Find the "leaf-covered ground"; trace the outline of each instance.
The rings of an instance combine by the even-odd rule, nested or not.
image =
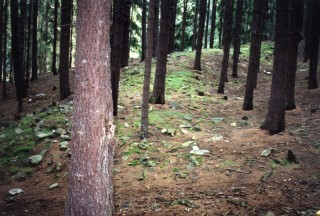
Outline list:
[[[272,44],[264,43],[258,87],[255,92],[254,111],[242,111],[242,107],[248,63],[248,46],[243,47],[241,61],[239,65],[239,78],[229,78],[225,95],[216,94],[222,54],[220,50],[203,50],[202,72],[192,70],[194,54],[190,52],[172,54],[168,61],[166,105],[150,105],[150,138],[146,141],[139,140],[141,96],[144,66],[133,60],[128,68],[124,69],[122,73],[119,111],[119,115],[116,119],[118,144],[115,157],[114,178],[114,200],[116,215],[314,215],[320,208],[320,101],[320,90],[306,90],[307,64],[300,63],[297,75],[297,109],[286,113],[287,129],[280,134],[271,136],[259,129],[267,111],[271,80],[272,64]],[[1,103],[1,113],[0,150],[0,215],[59,215],[63,212],[67,189],[68,164],[70,159],[70,152],[68,148],[73,102],[69,101],[58,102],[58,91],[52,87],[58,86],[58,80],[48,75],[42,77],[31,87],[32,102],[26,105],[26,112],[20,121],[13,122],[16,101],[12,99]],[[9,195],[9,189],[20,188],[25,192],[15,195]],[[35,164],[31,164],[31,159],[38,159]],[[13,89],[10,96],[14,97]],[[41,93],[46,95],[34,96]]]

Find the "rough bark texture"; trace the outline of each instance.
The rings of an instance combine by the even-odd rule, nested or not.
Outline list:
[[[125,67],[129,65],[130,44],[130,18],[131,4],[131,0],[126,0],[126,2],[123,9],[123,20],[124,18],[123,25],[123,46],[122,63],[122,67]]]
[[[118,100],[119,90],[120,72],[122,60],[123,44],[123,22],[122,15],[124,3],[125,3],[124,0],[115,0],[113,4],[113,17],[112,30],[113,36],[112,34],[111,55],[111,77],[112,87],[113,109],[113,115],[116,116],[117,114],[117,110]]]
[[[261,18],[263,1],[259,0],[254,0],[253,11],[252,27],[251,32],[251,39],[250,52],[249,63],[247,79],[245,95],[243,107],[243,110],[252,110],[253,108],[253,95],[255,83],[255,78],[257,75],[259,69],[260,63],[261,38]]]
[[[170,53],[174,52],[175,44],[175,36],[176,22],[177,8],[177,4],[178,0],[172,0],[171,4],[170,27],[169,43],[168,48],[168,52]]]
[[[53,39],[53,46],[52,59],[52,63],[51,70],[53,74],[53,75],[57,75],[56,60],[57,56],[56,51],[57,42],[58,30],[58,12],[59,2],[60,1],[56,0],[54,2],[54,15],[53,32],[54,30]]]
[[[207,1],[205,0],[200,0],[200,11],[199,24],[197,42],[196,49],[196,53],[194,65],[194,70],[198,70],[201,71],[201,56],[203,41],[203,37],[205,24],[206,14],[206,6]]]
[[[142,50],[141,55],[141,61],[145,61],[144,60],[146,56],[146,9],[147,11],[146,6],[146,0],[143,0],[142,7],[142,36],[141,40],[142,46],[141,45]]]
[[[313,89],[318,88],[317,75],[318,64],[319,48],[320,28],[320,1],[318,0],[311,0],[311,17],[310,24],[311,26],[309,35],[310,39],[309,55],[310,61],[309,70],[308,89]]]
[[[25,34],[26,28],[25,30],[26,23],[27,5],[27,1],[20,1],[20,8],[19,27],[20,37],[19,35],[20,41],[19,60],[21,65],[21,69],[23,74],[24,79],[23,77],[24,83],[25,81],[24,88],[23,97],[26,97],[27,95],[26,89],[28,85],[27,82],[29,82],[29,80],[26,80],[25,62]]]
[[[307,62],[309,60],[309,56],[310,40],[309,36],[310,34],[310,20],[311,4],[311,0],[305,0],[305,9],[304,32],[305,41],[304,46],[304,60],[302,61]]]
[[[72,154],[71,161],[68,186],[68,194],[65,215],[70,216],[103,215],[114,215],[112,173],[114,145],[114,127],[112,117],[112,104],[110,76],[110,44],[109,40],[110,14],[111,0],[77,0],[77,34],[76,57],[76,74],[75,82],[76,90],[75,92],[71,150]]]
[[[168,48],[170,29],[170,7],[172,4],[171,0],[161,0],[161,12],[160,29],[159,40],[158,53],[156,69],[154,85],[152,97],[151,96],[150,102],[156,104],[165,104],[165,91],[166,69],[168,49]]]
[[[193,35],[192,46],[192,50],[195,50],[196,49],[197,41],[198,24],[198,20],[199,8],[199,0],[195,0],[195,9],[193,23]]]
[[[2,45],[3,33],[3,12],[4,0],[0,0],[0,83],[2,83],[2,59],[3,61],[2,56],[2,47],[3,43]]]
[[[209,0],[208,3],[207,8],[207,12],[206,10],[207,14],[206,19],[205,36],[205,39],[204,48],[207,48],[208,46],[208,34],[209,26],[210,10],[210,3],[211,1]]]
[[[286,99],[286,83],[287,77],[288,43],[289,9],[289,1],[277,0],[276,20],[275,33],[275,45],[274,60],[272,81],[268,112],[265,121],[261,127],[263,129],[269,131],[269,133],[274,134],[281,132],[285,129],[285,121]]]
[[[4,32],[3,44],[4,48],[3,49],[3,87],[2,85],[3,89],[2,96],[3,100],[6,100],[7,98],[7,71],[6,73],[7,65],[6,63],[7,59],[7,32],[8,14],[8,0],[5,0],[4,13],[4,17],[3,34]],[[1,68],[1,64],[0,66]]]
[[[211,50],[214,46],[214,38],[216,23],[216,0],[213,0],[212,5],[212,10],[211,23],[210,38],[210,44],[209,46]]]
[[[224,88],[227,75],[229,60],[229,56],[231,40],[232,22],[233,11],[232,10],[232,0],[226,0],[225,3],[224,19],[223,34],[223,45],[224,43],[223,52],[223,57],[220,75],[219,87],[217,92],[223,94],[224,92]]]
[[[220,1],[219,7],[220,9],[219,27],[218,30],[219,30],[218,45],[218,46],[220,50],[223,45],[222,39],[223,25],[224,19],[223,21],[224,13],[225,1]]]
[[[71,68],[72,66],[72,60],[73,44],[73,21],[74,9],[72,4],[71,9],[71,13],[70,28],[70,43],[69,56],[69,60],[68,64],[69,62],[68,68]]]
[[[158,38],[159,34],[158,36],[159,30],[159,1],[161,0],[155,0],[155,21],[154,34],[153,51],[153,57],[157,57],[158,49]]]
[[[241,43],[241,37],[240,39],[241,33],[242,18],[243,4],[243,0],[239,0],[237,1],[236,18],[234,31],[233,40],[233,45],[234,49],[233,54],[233,66],[232,77],[237,78],[238,76],[238,66],[239,58]]]
[[[181,33],[182,31],[181,40],[181,46],[180,50],[183,51],[184,51],[185,47],[185,34],[186,24],[187,10],[188,0],[183,0],[183,5],[182,26]]]
[[[30,70],[30,55],[31,37],[31,33],[32,15],[32,1],[30,1],[28,7],[28,20],[27,37],[26,55],[26,64],[25,68],[26,78],[26,88],[29,88]]]
[[[32,72],[31,81],[39,79],[38,78],[38,57],[37,38],[37,27],[38,9],[38,0],[33,0],[33,8],[32,27],[32,32],[33,30],[32,37]]]
[[[60,99],[62,100],[67,98],[70,94],[69,72],[69,57],[70,35],[71,22],[72,6],[72,0],[63,0],[61,3],[61,22],[60,43],[60,59],[59,63],[60,85]]]
[[[287,102],[286,109],[288,110],[292,110],[296,108],[295,101],[295,84],[296,76],[297,62],[298,50],[299,42],[301,41],[302,37],[301,33],[302,29],[302,24],[303,10],[300,8],[303,8],[303,0],[292,0],[290,4],[290,19],[289,28],[288,55],[287,78],[287,87],[286,91],[287,97]]]
[[[155,9],[154,11],[155,4],[155,0],[150,0],[149,5],[149,16],[148,20],[147,37],[147,50],[145,62],[145,70],[143,88],[142,106],[141,113],[141,138],[145,140],[148,136],[148,117],[149,101],[150,85],[151,73],[152,63],[153,41],[154,28],[155,14]]]

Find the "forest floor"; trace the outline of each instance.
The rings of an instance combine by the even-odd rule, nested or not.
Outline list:
[[[262,54],[262,64],[259,75],[258,86],[254,95],[254,111],[243,111],[242,108],[248,64],[247,51],[244,47],[239,69],[239,78],[229,78],[224,96],[216,93],[222,56],[221,50],[204,50],[202,60],[202,72],[192,70],[194,54],[190,52],[172,54],[168,60],[166,105],[151,105],[149,118],[151,137],[146,141],[141,141],[139,137],[140,125],[141,99],[144,65],[134,60],[122,72],[119,113],[115,119],[118,143],[114,161],[114,202],[116,215],[269,215],[314,215],[320,208],[320,89],[310,90],[306,89],[307,65],[299,61],[296,92],[297,109],[286,112],[286,131],[272,136],[265,131],[259,129],[266,115],[270,93],[272,65],[267,49]],[[13,120],[17,109],[14,97],[14,86],[9,86],[10,99],[0,102],[0,199],[0,215],[63,215],[67,192],[67,179],[70,154],[67,146],[70,139],[70,132],[72,109],[73,104],[71,98],[67,101],[58,101],[58,77],[43,75],[30,87],[31,103],[25,102],[22,120]],[[190,151],[196,147],[210,151],[203,156],[195,155]],[[41,155],[39,164],[31,165],[28,158],[33,155]],[[10,196],[9,189],[22,189],[23,193]],[[288,157],[289,150],[296,156],[296,163],[292,163]]]

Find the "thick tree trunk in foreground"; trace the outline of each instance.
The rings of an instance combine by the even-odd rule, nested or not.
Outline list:
[[[275,134],[280,132],[285,129],[285,121],[286,99],[286,91],[287,71],[288,49],[288,34],[289,18],[288,20],[289,12],[289,1],[277,0],[276,20],[275,33],[275,45],[274,60],[272,81],[268,112],[265,121],[261,127],[263,129],[269,131],[270,134]]]
[[[311,0],[311,22],[310,24],[311,26],[309,35],[310,39],[309,56],[310,60],[309,73],[308,85],[308,89],[314,89],[318,88],[317,76],[318,62],[319,48],[320,28],[320,1],[318,0]]]
[[[33,8],[32,27],[32,66],[32,72],[31,81],[39,79],[38,78],[38,59],[37,34],[38,28],[37,30],[38,24],[37,26],[38,20],[37,21],[38,15],[38,0],[33,0]]]
[[[67,98],[70,94],[69,71],[69,56],[70,36],[71,24],[72,4],[72,0],[63,0],[61,3],[61,23],[60,44],[60,60],[59,64],[60,84],[60,99],[62,100]]]
[[[114,127],[112,117],[112,109],[110,59],[110,44],[109,40],[110,14],[111,0],[77,0],[77,24],[76,67],[77,75],[75,81],[76,90],[75,93],[71,150],[72,154],[71,161],[68,186],[68,194],[65,215],[70,216],[99,215],[114,215],[112,173],[114,145]]]
[[[214,38],[216,23],[215,25],[216,21],[216,0],[213,0],[212,5],[212,12],[211,23],[210,38],[210,46],[209,44],[210,49],[213,49],[214,45]]]
[[[54,32],[53,39],[53,46],[52,59],[52,63],[51,70],[53,74],[53,75],[57,75],[56,60],[57,56],[56,51],[57,42],[58,30],[57,26],[58,22],[58,10],[59,4],[58,0],[55,0],[54,3],[54,23],[53,28]]]
[[[203,41],[203,37],[205,24],[206,14],[206,0],[200,0],[200,11],[199,24],[197,42],[196,49],[196,53],[194,65],[194,70],[198,70],[201,71],[201,56]]]
[[[234,36],[233,45],[234,49],[233,54],[233,66],[232,77],[237,78],[238,76],[238,65],[240,52],[241,42],[241,30],[242,20],[243,4],[243,0],[238,0],[237,2],[236,19],[234,31]]]
[[[145,70],[143,88],[142,108],[141,111],[141,135],[140,137],[145,140],[148,136],[148,117],[149,101],[150,85],[151,73],[152,63],[153,41],[154,28],[155,14],[155,9],[154,11],[155,4],[155,0],[150,0],[149,5],[149,16],[148,20],[147,37],[147,50],[145,62]]]
[[[232,22],[232,17],[233,13],[232,8],[232,0],[226,0],[225,3],[224,21],[223,32],[223,45],[224,43],[223,51],[224,51],[221,69],[220,76],[219,86],[217,92],[222,94],[224,93],[225,81],[227,81],[227,75],[229,60],[229,56],[231,40]]]
[[[161,0],[161,12],[160,29],[159,40],[158,53],[156,69],[154,85],[152,97],[151,96],[150,102],[154,104],[165,104],[165,85],[166,75],[167,69],[166,71],[167,60],[168,48],[170,29],[170,7],[172,4],[171,0]]]
[[[302,37],[301,33],[302,29],[302,20],[303,12],[301,8],[303,8],[303,0],[293,0],[291,1],[290,10],[290,18],[289,29],[288,54],[287,77],[287,88],[286,92],[287,96],[287,102],[286,109],[288,110],[292,110],[296,108],[295,101],[295,86],[296,74],[297,64],[298,50],[299,42],[301,41]]]

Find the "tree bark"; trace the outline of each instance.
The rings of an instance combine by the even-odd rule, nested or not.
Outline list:
[[[200,11],[199,24],[197,41],[196,52],[195,60],[193,69],[201,71],[201,55],[203,42],[204,26],[205,28],[206,11],[207,1],[205,0],[200,0]]]
[[[172,0],[171,10],[170,13],[171,13],[170,18],[170,30],[169,41],[169,45],[168,52],[170,53],[174,52],[175,44],[175,36],[176,22],[177,8],[177,4],[178,0]]]
[[[112,173],[114,145],[114,128],[112,116],[112,104],[110,74],[110,46],[109,37],[111,0],[77,0],[77,34],[76,67],[77,75],[75,81],[76,90],[75,92],[74,107],[71,150],[72,154],[68,186],[68,194],[65,215],[70,216],[99,215],[114,215]]]
[[[289,7],[289,1],[277,0],[276,20],[275,33],[275,43],[274,60],[272,81],[268,112],[265,121],[261,127],[263,129],[269,131],[270,134],[275,134],[280,132],[285,129],[285,121],[286,99],[286,91],[287,71],[288,49],[288,45]]]
[[[145,62],[145,70],[143,88],[142,106],[141,113],[141,135],[140,137],[145,140],[148,136],[148,116],[149,102],[150,84],[151,74],[152,62],[153,40],[154,29],[155,13],[154,6],[155,8],[155,0],[150,0],[149,7],[149,16],[148,20],[147,37],[147,50]]]
[[[20,15],[19,19],[20,27],[19,25],[20,42],[19,59],[21,66],[22,73],[23,75],[23,79],[25,83],[24,85],[23,96],[24,97],[28,96],[26,90],[28,85],[27,83],[30,81],[26,79],[25,66],[26,61],[25,60],[25,34],[26,28],[25,30],[26,22],[27,5],[27,1],[25,0],[24,1],[20,1]]]
[[[218,31],[219,29],[218,45],[218,47],[220,50],[223,45],[222,38],[223,24],[224,20],[223,22],[224,13],[225,1],[220,1],[219,8],[220,6],[220,11],[219,26]]]
[[[225,3],[224,19],[223,32],[223,46],[224,44],[223,51],[223,57],[220,75],[219,87],[217,92],[221,94],[225,93],[224,92],[225,82],[227,78],[227,74],[229,61],[229,56],[231,40],[232,22],[233,11],[232,4],[232,0],[226,0]]]
[[[8,0],[5,0],[4,13],[4,17],[3,34],[4,32],[3,44],[4,48],[3,49],[3,92],[2,96],[3,100],[6,100],[7,98],[7,62],[6,64],[7,58],[7,34],[8,14]]]
[[[154,85],[153,92],[153,94],[150,100],[151,103],[156,104],[165,104],[165,86],[166,74],[167,70],[166,70],[168,50],[169,39],[170,29],[170,13],[171,9],[170,7],[172,4],[171,0],[161,0],[161,12],[160,29],[159,40],[158,53],[156,69]]]
[[[208,1],[207,12],[206,10],[207,14],[206,20],[205,35],[205,39],[204,48],[208,48],[208,32],[209,26],[210,10],[210,0]]]
[[[32,16],[32,1],[29,1],[28,16],[28,23],[27,38],[26,55],[26,64],[25,68],[26,78],[26,86],[27,90],[29,88],[30,70],[30,54],[31,38],[31,34]]]
[[[2,82],[2,77],[4,76],[1,74],[5,72],[2,72],[2,47],[3,43],[2,45],[3,33],[3,12],[4,0],[0,0],[0,51],[1,55],[0,60],[0,85]]]
[[[38,0],[33,0],[33,16],[32,21],[33,25],[32,30],[33,31],[32,36],[32,72],[31,81],[39,79],[38,78],[38,60],[37,37],[37,31],[38,31],[37,27],[38,9]]]
[[[233,54],[233,68],[232,77],[237,78],[238,76],[238,65],[240,52],[241,44],[241,37],[240,39],[241,33],[242,18],[243,6],[243,0],[238,0],[237,3],[236,18],[234,32],[233,39],[233,45],[234,49]]]
[[[70,28],[70,42],[69,57],[69,63],[68,68],[71,68],[72,66],[72,60],[73,44],[73,19],[74,11],[73,4],[71,8],[71,13]]]
[[[141,62],[144,61],[146,54],[146,9],[147,11],[146,6],[146,0],[143,0],[142,7],[142,25],[141,23],[142,27],[142,37],[141,41],[142,45],[141,47],[142,49],[141,58]]]
[[[298,49],[299,43],[302,38],[301,31],[302,33],[302,24],[303,10],[300,8],[303,8],[303,0],[292,0],[290,3],[290,15],[288,45],[288,54],[287,77],[287,90],[286,88],[287,99],[286,110],[292,110],[296,108],[295,101],[295,87],[296,73],[297,65]]]
[[[123,23],[124,27],[123,32],[123,50],[122,63],[122,67],[125,67],[129,65],[130,46],[130,16],[131,6],[131,2],[130,0],[126,0],[124,7],[123,15],[124,19]]]
[[[304,47],[304,60],[302,61],[307,62],[309,60],[309,56],[310,40],[309,36],[310,32],[310,26],[311,28],[310,22],[311,24],[310,19],[311,5],[311,0],[305,0],[305,14],[304,31],[305,40]]]
[[[212,5],[212,12],[211,23],[210,38],[210,46],[209,44],[210,49],[213,49],[214,45],[214,40],[216,23],[216,0],[213,0]]]
[[[71,94],[70,90],[69,75],[69,53],[70,39],[71,17],[72,4],[72,0],[63,0],[61,3],[61,22],[60,43],[60,59],[59,63],[60,85],[60,98],[61,100],[65,99]]]
[[[161,0],[155,0],[155,21],[154,34],[153,51],[153,57],[157,58],[158,48],[158,42],[159,34],[158,36],[159,30],[159,1]]]
[[[192,50],[195,50],[197,46],[197,42],[198,28],[198,22],[199,6],[199,1],[201,0],[195,0],[195,9],[193,23],[193,35],[192,46]]]
[[[53,45],[52,60],[52,64],[51,68],[53,75],[58,75],[56,65],[56,61],[57,55],[56,50],[57,44],[58,28],[58,14],[59,0],[54,0],[54,18],[53,29],[54,33],[53,38]]]
[[[319,48],[320,28],[320,1],[318,0],[311,0],[311,17],[310,24],[311,26],[309,36],[310,39],[309,56],[310,61],[309,66],[309,68],[308,89],[314,89],[318,88],[317,75],[318,64]]]
[[[185,47],[185,32],[186,26],[187,10],[188,0],[183,0],[183,11],[182,26],[181,33],[182,31],[181,38],[181,49],[179,50],[184,51]]]

